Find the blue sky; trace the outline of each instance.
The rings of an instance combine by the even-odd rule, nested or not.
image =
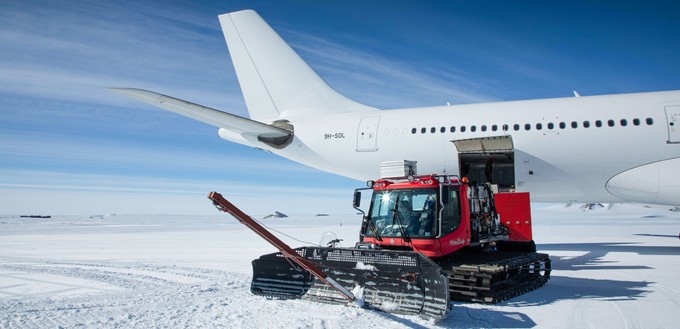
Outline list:
[[[205,196],[211,190],[219,190],[251,213],[264,214],[277,210],[290,213],[351,213],[351,191],[363,183],[311,169],[264,152],[223,141],[213,127],[110,93],[105,87],[133,87],[153,90],[243,116],[247,114],[216,15],[248,8],[254,9],[288,41],[329,84],[352,99],[383,109],[405,107],[572,96],[572,89],[584,95],[680,89],[680,5],[673,1],[622,2],[618,1],[255,1],[8,1],[0,14],[0,215],[30,214],[168,213],[177,214],[215,214]]]

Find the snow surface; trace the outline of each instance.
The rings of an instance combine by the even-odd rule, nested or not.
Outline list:
[[[377,326],[389,328],[472,327],[512,328],[675,328],[680,321],[680,239],[680,214],[628,205],[584,211],[576,206],[569,208],[553,205],[534,209],[534,234],[540,250],[551,254],[554,272],[546,287],[496,305],[482,305],[456,302],[448,319],[435,323],[411,316],[401,316],[356,308],[294,300],[290,301],[272,300],[250,294],[250,261],[262,254],[274,252],[273,248],[228,215],[219,213],[214,216],[150,216],[120,215],[92,219],[85,217],[61,217],[42,219],[0,217],[0,328],[79,327],[114,328],[118,327],[305,328],[368,328]],[[317,242],[322,233],[333,230],[347,247],[356,242],[360,219],[356,215],[319,217],[291,215],[288,219],[263,220],[268,227],[310,243],[296,241],[276,233],[294,247]]]

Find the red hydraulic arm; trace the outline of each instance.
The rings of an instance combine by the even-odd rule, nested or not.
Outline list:
[[[224,198],[222,195],[216,192],[210,192],[208,197],[219,210],[230,214],[243,224],[267,241],[279,250],[285,258],[293,261],[320,280],[339,292],[351,302],[356,300],[355,296],[318,268],[315,264],[299,255],[296,251],[272,234],[250,217]]]

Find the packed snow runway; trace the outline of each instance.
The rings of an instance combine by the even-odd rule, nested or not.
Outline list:
[[[59,217],[44,219],[0,217],[0,328],[74,327],[153,327],[302,328],[397,327],[586,328],[671,328],[680,323],[680,283],[677,279],[680,271],[680,214],[636,206],[618,205],[610,210],[603,208],[585,211],[577,207],[550,206],[534,209],[534,235],[540,251],[551,254],[553,269],[551,280],[545,287],[497,305],[455,303],[450,317],[435,324],[418,318],[369,311],[362,309],[300,301],[271,300],[249,294],[250,261],[262,254],[274,252],[272,247],[227,215],[216,212],[215,217],[122,215],[91,219],[86,217]],[[292,216],[285,218],[262,220],[267,226],[306,242],[300,242],[275,233],[293,247],[317,243],[324,232],[334,231],[347,247],[357,240],[360,216]]]

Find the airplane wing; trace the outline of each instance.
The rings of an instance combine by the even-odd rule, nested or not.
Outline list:
[[[169,96],[154,92],[141,89],[129,88],[109,88],[114,92],[164,109],[220,128],[220,137],[229,136],[240,135],[242,139],[241,143],[253,139],[277,148],[282,148],[288,145],[292,139],[293,135],[292,131],[238,116]]]

